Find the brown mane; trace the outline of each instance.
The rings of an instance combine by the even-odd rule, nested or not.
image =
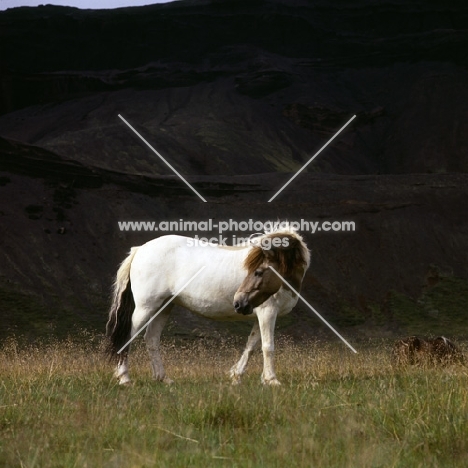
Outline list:
[[[270,251],[274,254],[274,259],[278,264],[278,273],[283,276],[289,276],[297,266],[308,266],[310,254],[306,246],[299,235],[293,231],[285,231],[283,232],[275,232],[268,234],[259,239],[266,238],[272,239],[276,237],[284,238],[288,236],[289,242],[288,247],[272,247]],[[257,245],[252,247],[244,262],[244,266],[250,274],[260,267],[264,261],[268,259],[271,254]]]

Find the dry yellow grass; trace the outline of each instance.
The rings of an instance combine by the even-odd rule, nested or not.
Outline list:
[[[434,369],[413,368],[393,369],[390,362],[390,347],[382,343],[361,345],[357,356],[341,345],[316,342],[299,346],[285,340],[278,343],[277,364],[278,376],[283,384],[279,389],[260,385],[261,353],[254,355],[243,383],[236,387],[230,385],[227,373],[242,349],[230,343],[184,342],[166,341],[163,351],[167,372],[177,382],[168,388],[151,380],[148,358],[140,345],[131,356],[131,369],[134,385],[127,388],[118,387],[112,376],[112,367],[103,356],[98,337],[84,336],[78,341],[68,341],[20,347],[14,340],[7,340],[0,351],[0,466],[49,467],[163,467],[210,466],[267,467],[284,466],[359,467],[466,466],[468,462],[468,371],[462,366]]]

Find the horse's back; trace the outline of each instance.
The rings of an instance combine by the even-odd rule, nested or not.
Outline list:
[[[161,268],[169,270],[168,273],[175,272],[178,278],[185,276],[190,273],[195,274],[198,270],[204,266],[207,271],[203,274],[218,274],[220,271],[226,273],[225,269],[235,270],[243,275],[245,274],[243,264],[248,248],[242,249],[233,249],[223,248],[216,245],[200,245],[195,239],[188,237],[176,235],[165,235],[150,241],[140,247],[135,257],[134,262],[139,264],[140,268],[148,268],[153,272],[155,267]]]

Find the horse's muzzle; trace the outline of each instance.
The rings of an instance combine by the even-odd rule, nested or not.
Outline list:
[[[237,313],[244,315],[249,315],[253,313],[253,307],[247,301],[243,301],[235,300],[233,304],[234,308],[235,309]]]

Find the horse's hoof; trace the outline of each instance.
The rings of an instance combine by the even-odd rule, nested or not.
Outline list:
[[[232,386],[236,386],[241,384],[241,377],[237,375],[231,377],[231,384]]]
[[[132,383],[129,379],[127,380],[123,380],[125,381],[120,380],[119,383],[120,386],[125,387],[129,387],[133,385],[133,381]]]
[[[170,385],[174,384],[174,381],[168,377],[166,376],[163,377],[159,376],[153,376],[153,379],[157,382],[158,382],[162,383],[166,385]]]
[[[267,380],[263,380],[263,382],[261,382],[265,385],[272,386],[281,386],[281,383],[275,378],[273,379]]]

